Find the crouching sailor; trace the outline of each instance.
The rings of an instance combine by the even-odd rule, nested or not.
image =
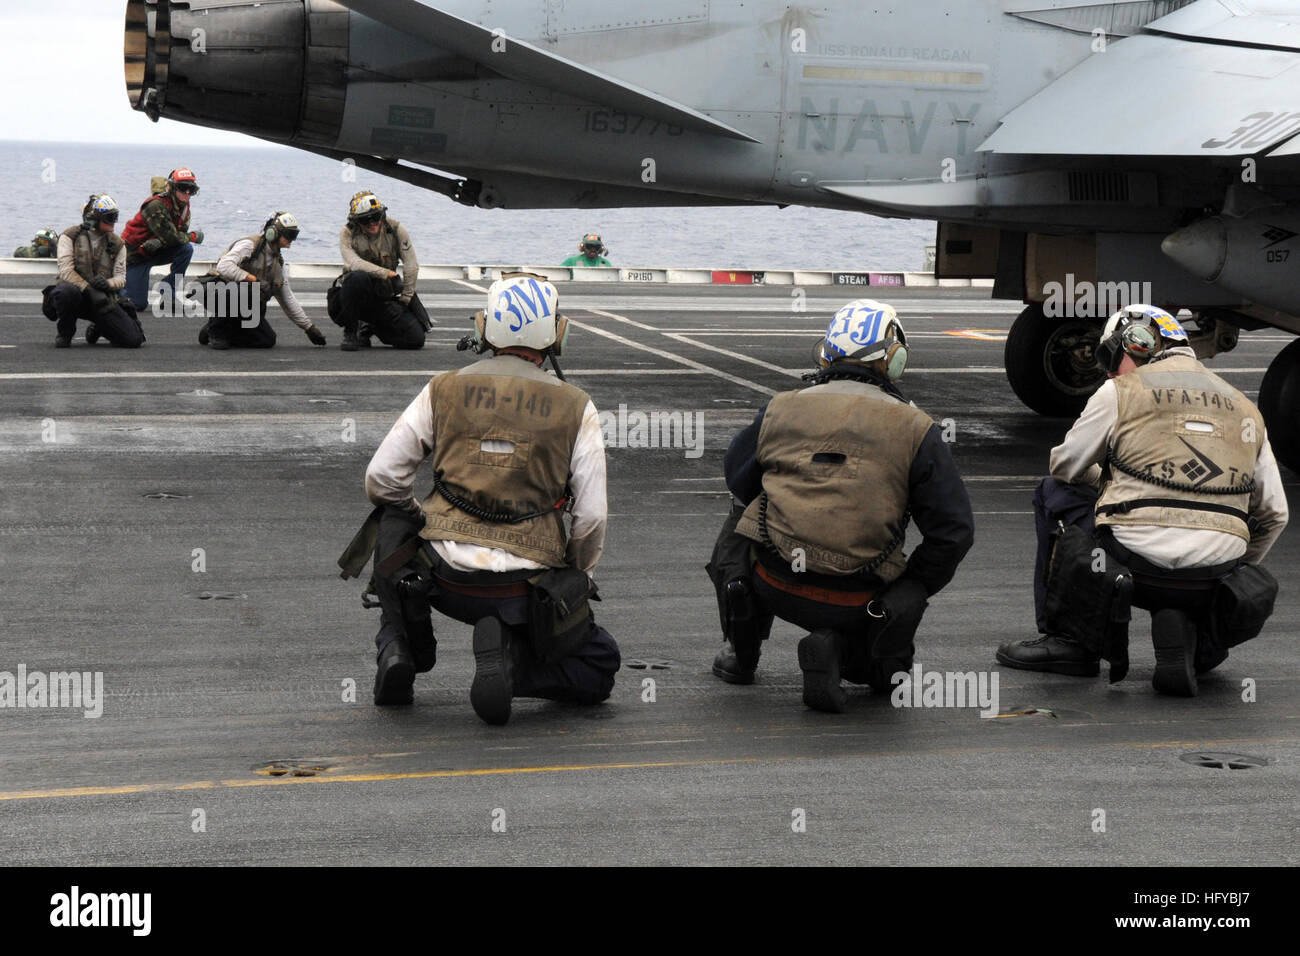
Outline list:
[[[437,656],[429,608],[472,626],[476,670],[469,696],[475,712],[487,723],[505,724],[516,696],[597,704],[609,697],[621,659],[615,640],[594,619],[589,603],[597,594],[589,576],[602,554],[607,518],[605,455],[596,409],[584,392],[541,369],[545,357],[561,352],[567,320],[559,314],[556,288],[541,276],[508,274],[489,288],[486,311],[476,316],[477,347],[494,355],[457,371],[435,376],[404,412],[373,456],[366,474],[366,492],[377,508],[340,563],[346,576],[357,574],[372,551],[375,559],[372,586],[382,608],[374,698],[376,705],[411,704],[415,674],[433,669]],[[420,504],[413,495],[417,467],[431,457],[434,491]]]

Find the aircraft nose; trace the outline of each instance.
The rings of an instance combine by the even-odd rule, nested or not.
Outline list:
[[[1226,225],[1221,217],[1216,216],[1196,222],[1167,236],[1160,245],[1165,254],[1189,272],[1204,280],[1212,282],[1218,278],[1226,262],[1228,247],[1228,238]]]

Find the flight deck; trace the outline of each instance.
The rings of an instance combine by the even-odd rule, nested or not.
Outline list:
[[[0,827],[9,864],[727,864],[1291,864],[1300,817],[1299,536],[1288,528],[1266,562],[1283,587],[1265,634],[1241,647],[1186,700],[1154,694],[1148,614],[1134,611],[1131,674],[1120,684],[1003,668],[993,660],[999,642],[1033,635],[1033,489],[1070,422],[1039,417],[1014,397],[1003,371],[1003,341],[1022,304],[990,299],[988,289],[807,289],[802,303],[785,287],[559,283],[561,309],[573,322],[561,365],[623,429],[607,450],[610,518],[596,614],[621,645],[624,664],[609,702],[589,708],[518,699],[507,727],[485,726],[470,708],[470,628],[434,613],[438,667],[416,679],[414,706],[376,709],[370,702],[378,612],[361,608],[362,582],[340,580],[335,560],[369,510],[362,478],[371,453],[430,375],[474,360],[454,348],[483,304],[487,281],[422,281],[421,297],[436,322],[423,351],[340,351],[341,331],[324,316],[324,280],[295,281],[295,290],[330,344],[318,349],[273,306],[274,350],[214,352],[196,345],[199,318],[142,316],[148,343],[136,352],[83,343],[56,351],[34,274],[0,283],[0,670],[102,672],[102,710],[0,708]],[[714,593],[703,568],[729,504],[721,461],[730,439],[775,392],[798,387],[831,313],[867,293],[897,305],[912,351],[902,391],[947,428],[976,513],[976,543],[949,587],[933,599],[917,636],[917,662],[928,671],[997,673],[998,716],[981,717],[978,708],[893,707],[889,697],[855,687],[845,715],[811,712],[801,703],[796,627],[777,621],[752,687],[727,686],[709,673],[721,639]],[[1253,399],[1268,362],[1293,336],[1255,331],[1208,365]],[[665,430],[654,448],[634,416],[679,411],[703,433]],[[1282,471],[1291,499],[1300,481]]]

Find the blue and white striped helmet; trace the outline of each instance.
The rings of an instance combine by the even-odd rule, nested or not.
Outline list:
[[[831,320],[818,352],[819,363],[824,367],[836,361],[850,359],[861,362],[888,360],[900,351],[893,346],[901,346],[905,362],[906,335],[894,308],[887,304],[868,299],[858,299],[845,304]]]

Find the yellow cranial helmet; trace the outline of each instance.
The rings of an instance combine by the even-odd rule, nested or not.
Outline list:
[[[372,222],[381,220],[386,212],[386,208],[372,192],[362,191],[353,196],[350,202],[348,221],[352,223],[364,224],[366,222]]]

